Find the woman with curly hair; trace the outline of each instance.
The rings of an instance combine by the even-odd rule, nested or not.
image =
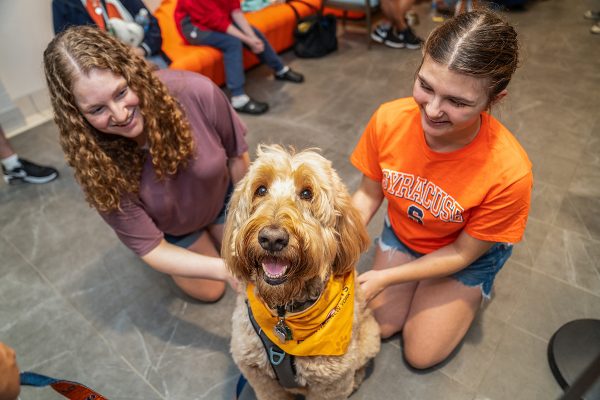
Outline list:
[[[230,105],[222,91],[206,78],[190,72],[165,70],[154,72],[142,58],[137,56],[124,44],[94,27],[81,26],[68,29],[55,37],[44,52],[44,66],[56,123],[59,128],[62,147],[88,202],[114,230],[122,242],[156,270],[169,274],[183,291],[201,301],[216,301],[223,295],[227,280],[235,285],[218,253],[222,237],[225,205],[233,184],[243,177],[248,167],[248,148],[245,138],[246,128]]]

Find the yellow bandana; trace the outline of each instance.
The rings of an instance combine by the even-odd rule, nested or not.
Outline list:
[[[354,302],[354,271],[342,277],[329,278],[324,291],[316,303],[300,313],[285,316],[285,323],[292,331],[293,339],[282,343],[274,332],[275,325],[279,322],[279,318],[256,296],[254,285],[250,283],[247,287],[247,295],[250,307],[257,322],[267,336],[287,353],[297,356],[336,356],[345,354],[351,338]]]

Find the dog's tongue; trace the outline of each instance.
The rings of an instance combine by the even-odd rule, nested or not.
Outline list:
[[[285,272],[287,268],[287,264],[283,260],[275,258],[265,258],[262,263],[263,268],[268,275],[273,276],[277,276],[281,275]]]

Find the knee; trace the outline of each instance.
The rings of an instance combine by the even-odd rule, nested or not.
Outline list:
[[[405,348],[404,353],[404,359],[412,368],[422,370],[430,368],[440,363],[444,359],[439,359],[430,355],[416,354],[412,352]]]
[[[213,303],[217,302],[224,296],[226,288],[224,284],[222,287],[209,290],[206,290],[196,296],[193,296],[198,300],[208,303]]]
[[[386,323],[381,323],[379,324],[380,332],[380,336],[382,339],[386,339],[391,337],[393,336],[401,330],[401,326],[398,326],[394,324]]]
[[[178,287],[189,296],[197,300],[208,303],[213,303],[219,301],[225,293],[226,285],[224,282],[216,281],[195,282],[186,280],[174,279]]]
[[[413,368],[421,370],[430,368],[440,363],[446,359],[449,353],[441,351],[437,349],[433,349],[429,346],[419,346],[404,340],[403,347],[403,355],[406,362]]]

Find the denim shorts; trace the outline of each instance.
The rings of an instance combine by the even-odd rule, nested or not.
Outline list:
[[[197,230],[187,234],[177,236],[165,233],[164,238],[167,242],[175,245],[181,247],[186,248],[193,244],[203,233],[207,228],[201,228]],[[219,214],[211,224],[212,225],[217,225],[224,224],[226,217],[226,213],[228,204],[230,199],[233,192],[233,185],[230,184],[225,197],[224,205]]]
[[[484,254],[467,267],[451,275],[455,279],[467,286],[480,286],[484,298],[490,298],[492,286],[496,275],[508,259],[512,253],[513,245],[509,243],[496,243]],[[406,246],[396,235],[392,229],[387,215],[386,215],[383,229],[381,235],[378,239],[379,246],[383,250],[390,248],[412,256],[418,258],[425,254],[416,252]]]

